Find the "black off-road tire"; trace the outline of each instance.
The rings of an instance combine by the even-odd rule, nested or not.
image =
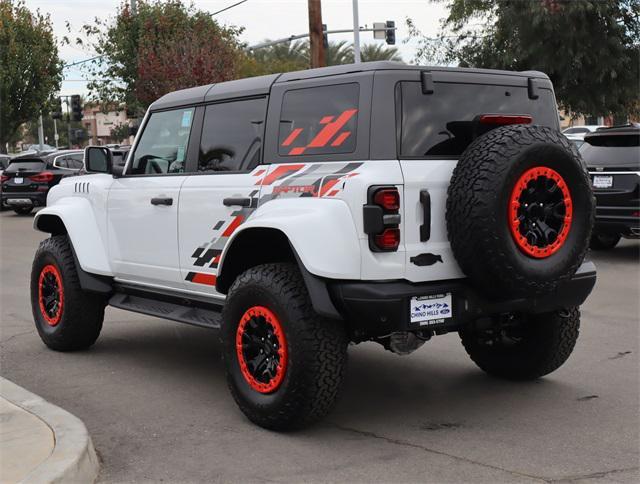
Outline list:
[[[106,298],[96,294],[81,290],[71,245],[66,235],[56,235],[41,242],[34,259],[31,276],[31,302],[34,319],[37,330],[44,344],[55,351],[72,351],[85,349],[94,344],[98,337],[102,328]],[[57,271],[61,279],[63,304],[60,313],[57,317],[59,321],[54,325],[48,323],[40,305],[40,275],[47,266],[54,266],[53,272]]]
[[[590,243],[590,248],[594,250],[609,250],[614,248],[618,244],[621,239],[621,235],[619,234],[593,232]]]
[[[27,206],[17,207],[13,209],[16,214],[19,215],[26,215],[30,214],[33,210],[34,208],[32,204],[31,206]]]
[[[563,365],[574,349],[579,334],[580,314],[578,307],[540,314],[519,316],[520,324],[515,333],[501,334],[499,340],[495,338],[495,334],[467,329],[459,332],[462,342],[471,359],[485,372],[494,376],[511,380],[532,380],[551,373]],[[516,339],[511,340],[509,334]]]
[[[446,219],[448,234],[453,252],[461,268],[477,288],[491,298],[524,297],[552,292],[560,282],[573,276],[582,262],[588,248],[595,212],[595,200],[590,185],[589,175],[574,145],[559,132],[548,127],[516,125],[497,128],[475,140],[462,155],[454,171],[448,191]],[[573,212],[570,228],[562,245],[552,254],[543,258],[535,258],[524,252],[512,235],[508,211],[511,198],[518,180],[529,170],[535,167],[551,168],[564,179],[571,195]]]
[[[233,397],[244,414],[254,423],[268,429],[282,431],[298,429],[309,425],[323,418],[333,407],[338,396],[345,373],[347,361],[347,338],[344,326],[338,321],[320,317],[313,310],[304,281],[295,264],[278,263],[256,266],[246,271],[237,278],[231,287],[224,307],[221,340],[228,384]],[[241,371],[235,343],[239,322],[248,309],[257,306],[267,307],[278,318],[286,340],[288,359],[282,382],[272,393],[261,393],[252,388]]]

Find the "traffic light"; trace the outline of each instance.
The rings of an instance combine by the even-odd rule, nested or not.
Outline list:
[[[396,40],[395,31],[395,21],[386,21],[386,29],[387,27],[385,38],[387,44],[390,45],[395,45]]]
[[[81,97],[78,95],[71,95],[71,119],[74,121],[80,121],[83,117],[81,101]]]
[[[323,38],[323,45],[325,49],[327,49],[329,45],[328,39],[327,28],[327,24],[322,24]]]
[[[58,96],[57,98],[53,98],[51,101],[51,115],[52,119],[54,119],[58,120],[62,119],[63,114],[62,113],[62,104],[61,100]]]

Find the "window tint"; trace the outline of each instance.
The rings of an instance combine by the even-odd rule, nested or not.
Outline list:
[[[8,173],[12,173],[20,171],[40,171],[46,168],[46,164],[39,160],[24,160],[26,161],[18,160],[13,160],[8,167],[6,171]]]
[[[152,113],[145,127],[135,152],[130,174],[147,174],[180,173],[185,171],[187,147],[193,119],[194,108]]]
[[[539,99],[529,99],[527,87],[444,83],[435,83],[434,94],[422,95],[420,82],[401,82],[401,144],[400,156],[405,157],[446,156],[456,156],[461,154],[476,136],[488,129],[477,124],[477,117],[482,114],[520,114],[532,116],[534,124],[558,128],[558,118],[555,101],[551,90],[539,89]]]
[[[222,103],[206,106],[199,155],[198,171],[238,171],[251,169],[259,163],[261,157],[262,139],[267,102],[265,98]]]
[[[630,134],[616,134],[591,136],[587,136],[584,143],[580,148],[580,152],[588,167],[605,167],[610,169],[615,168],[640,170],[640,135],[632,133]]]
[[[359,87],[357,83],[334,85],[287,91],[284,96],[279,129],[279,154],[283,156],[347,153],[355,152],[356,144],[356,134],[358,113]]]

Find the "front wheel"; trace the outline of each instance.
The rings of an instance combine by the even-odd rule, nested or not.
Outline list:
[[[41,242],[34,259],[31,276],[31,298],[32,310],[37,330],[42,340],[49,348],[59,351],[70,351],[88,348],[95,342],[101,331],[106,303],[105,297],[83,291],[80,285],[71,246],[66,236],[60,235],[46,239]]]
[[[494,318],[488,328],[480,330],[471,328],[460,331],[461,340],[471,359],[483,370],[491,375],[512,380],[529,380],[539,378],[556,370],[566,361],[572,352],[579,334],[580,316],[578,307],[546,313],[523,315],[510,315]]]
[[[257,425],[274,430],[290,430],[303,427],[318,421],[330,411],[336,401],[344,375],[347,361],[347,338],[343,325],[338,321],[323,318],[314,313],[302,276],[294,264],[266,264],[249,269],[238,277],[230,289],[224,308],[221,336],[228,384],[236,402],[244,414]]]

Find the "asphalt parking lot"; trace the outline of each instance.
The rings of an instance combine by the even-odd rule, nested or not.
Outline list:
[[[238,410],[225,385],[217,333],[109,308],[99,342],[89,351],[67,354],[52,352],[42,345],[33,325],[28,293],[31,259],[43,234],[31,230],[32,216],[21,217],[5,211],[0,214],[1,313],[0,326],[0,374],[76,415],[85,422],[102,462],[101,482],[165,481],[170,482],[344,481],[373,482],[522,482],[534,481],[639,482],[639,381],[640,241],[624,241],[612,252],[591,255],[599,269],[597,288],[582,309],[582,331],[576,350],[565,366],[545,379],[528,383],[509,383],[490,378],[477,369],[467,357],[456,334],[435,337],[414,354],[404,358],[387,352],[375,343],[350,348],[350,365],[346,388],[336,410],[320,426],[293,434],[276,434],[251,425]]]

